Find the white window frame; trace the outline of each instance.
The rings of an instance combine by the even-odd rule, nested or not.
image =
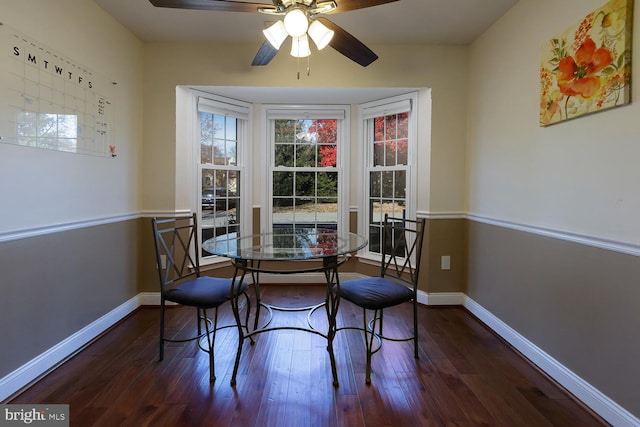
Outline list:
[[[202,169],[232,170],[238,171],[240,176],[240,204],[239,215],[236,219],[239,226],[239,232],[244,235],[251,234],[252,216],[252,205],[251,182],[253,178],[248,171],[252,170],[248,166],[252,160],[249,155],[251,144],[250,132],[252,111],[251,104],[236,100],[208,93],[192,90],[194,106],[192,141],[192,153],[195,165],[192,180],[195,190],[191,208],[193,212],[197,212],[199,224],[202,224],[201,196],[202,192]],[[211,165],[203,166],[200,162],[201,158],[200,131],[200,112],[202,112],[235,117],[238,121],[237,132],[236,165],[227,165],[223,166]],[[201,251],[197,250],[201,265],[204,266],[228,261],[227,258],[215,256],[202,257]],[[199,227],[198,248],[202,244],[200,240],[203,227]]]
[[[275,162],[274,119],[337,119],[336,137],[337,141],[337,159],[335,170],[338,174],[338,233],[345,233],[349,231],[349,199],[348,195],[349,181],[349,170],[347,158],[349,153],[350,115],[350,106],[346,105],[289,105],[267,104],[264,108],[264,135],[266,135],[266,177],[262,203],[264,207],[261,217],[261,229],[265,231],[271,230],[273,226],[273,173],[276,169]]]
[[[359,121],[362,127],[362,151],[364,158],[362,176],[364,190],[362,194],[362,216],[359,220],[358,233],[368,238],[370,223],[370,184],[369,180],[370,172],[374,171],[373,160],[373,118],[405,112],[409,111],[408,130],[408,159],[406,167],[407,172],[406,181],[406,204],[405,209],[407,218],[416,219],[417,191],[417,153],[418,129],[417,125],[418,111],[418,92],[413,92],[401,95],[366,103],[360,105]],[[375,261],[380,261],[381,257],[380,253],[369,251],[369,243],[357,256]]]

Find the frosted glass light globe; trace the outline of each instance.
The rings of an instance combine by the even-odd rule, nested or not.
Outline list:
[[[302,10],[298,9],[293,9],[286,14],[284,18],[284,23],[287,33],[292,37],[299,37],[305,34],[308,28],[308,20],[305,14]]]

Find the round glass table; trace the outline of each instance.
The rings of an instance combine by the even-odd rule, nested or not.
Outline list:
[[[232,233],[215,237],[203,242],[202,248],[211,254],[229,258],[235,268],[234,275],[234,285],[239,287],[246,278],[247,273],[251,274],[256,292],[257,305],[254,327],[251,331],[242,326],[238,299],[234,298],[231,303],[238,328],[239,337],[238,346],[231,384],[235,385],[238,368],[244,341],[259,333],[281,329],[301,330],[324,336],[327,340],[327,348],[330,358],[334,386],[338,386],[337,368],[333,348],[333,342],[336,331],[336,320],[339,304],[339,282],[338,267],[353,254],[367,245],[367,239],[355,233],[341,233],[335,230],[318,228],[309,228],[295,231],[291,229],[280,230],[270,233],[243,236],[236,233]],[[259,273],[282,274],[296,274],[322,271],[326,279],[327,290],[324,302],[315,306],[303,308],[309,310],[309,328],[294,326],[269,327],[268,323],[260,328],[258,322],[260,307],[266,307],[270,313],[272,309],[287,310],[287,308],[275,307],[262,303],[260,295]],[[327,333],[316,330],[311,326],[310,315],[321,306],[325,306],[328,323]],[[284,265],[283,261],[309,261],[315,260],[320,262],[299,262],[293,269],[291,262]]]

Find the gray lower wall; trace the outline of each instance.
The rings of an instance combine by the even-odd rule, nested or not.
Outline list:
[[[571,242],[476,222],[470,220],[468,240],[469,255],[467,295],[556,360],[636,416],[640,416],[640,290],[640,258]]]
[[[137,254],[139,220],[133,220],[78,229],[0,243],[1,298],[0,303],[0,340],[2,347],[0,354],[0,378],[7,375],[126,301],[138,294],[137,283],[138,258]]]
[[[640,329],[640,258],[560,240],[468,220],[464,241],[468,244],[466,272],[466,294],[549,355],[636,416],[640,416],[640,394],[639,379],[640,341],[637,336]],[[149,218],[133,220],[0,243],[1,299],[0,322],[0,379],[141,292],[157,290],[157,279],[153,265],[153,248]],[[443,254],[452,248],[442,248]]]

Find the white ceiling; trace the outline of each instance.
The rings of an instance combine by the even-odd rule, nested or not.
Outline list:
[[[519,0],[400,0],[396,2],[348,12],[326,15],[331,20],[353,35],[366,45],[382,43],[468,44],[480,35],[515,4]],[[261,30],[274,21],[273,17],[257,13],[190,10],[154,7],[148,0],[93,0],[144,42],[231,42],[255,43],[257,50],[264,40]],[[316,104],[357,104],[408,92],[416,88],[336,88],[208,87],[203,89],[224,96],[250,102],[281,104],[305,104],[312,98]],[[234,0],[248,2],[269,3],[269,0]]]
[[[515,4],[519,0],[400,0],[395,2],[368,8],[325,16],[366,44],[393,43],[469,44]],[[147,0],[95,0],[95,2],[143,41],[238,42],[255,42],[258,48],[264,40],[261,31],[268,23],[276,20],[272,17],[258,13],[191,10],[155,7]],[[269,0],[255,0],[259,3],[269,3]],[[234,0],[252,3],[253,0]]]

